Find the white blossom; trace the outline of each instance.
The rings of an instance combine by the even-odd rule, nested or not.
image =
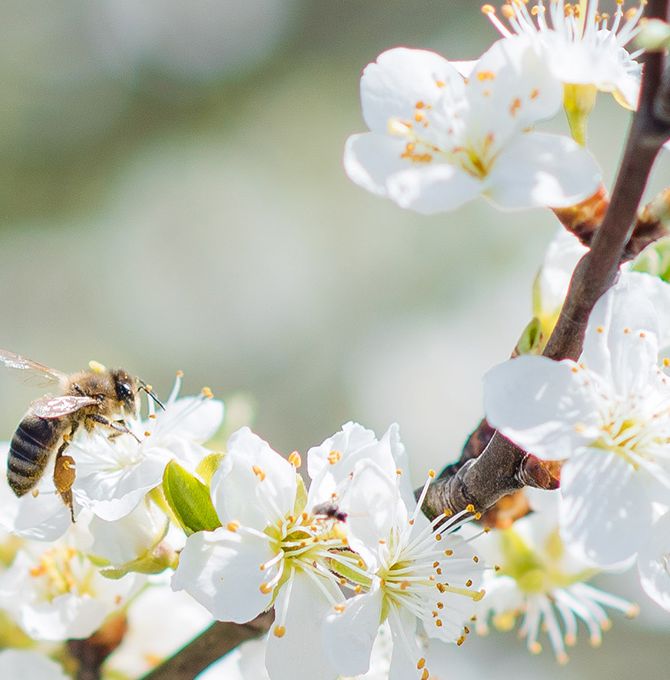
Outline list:
[[[394,424],[379,442],[373,433],[354,423],[347,423],[342,431],[308,452],[309,473],[325,483],[339,509],[346,513],[350,544],[363,557],[366,569],[350,577],[359,581],[352,598],[334,606],[325,630],[326,650],[334,667],[346,677],[369,672],[372,651],[379,635],[380,621],[388,626],[394,644],[389,678],[423,677],[428,671],[417,633],[422,632],[445,641],[463,643],[467,629],[465,623],[474,611],[474,604],[483,594],[478,588],[482,566],[465,541],[452,533],[473,517],[473,508],[451,518],[441,515],[430,523],[420,511],[428,483],[418,503],[414,498],[405,465],[404,450]]]
[[[543,357],[521,357],[494,368],[485,376],[485,409],[488,421],[504,435],[525,449],[544,459],[565,459],[561,474],[561,536],[589,564],[606,567],[624,563],[634,557],[650,535],[658,504],[670,506],[670,385],[658,362],[659,311],[667,318],[667,310],[657,310],[645,287],[637,285],[638,277],[631,274],[604,295],[596,305],[591,316],[580,362],[556,362]]]
[[[141,577],[130,575],[118,580],[110,580],[100,575],[97,567],[87,556],[86,552],[92,541],[82,519],[64,537],[53,543],[25,541],[12,563],[0,576],[0,604],[32,639],[58,641],[73,638],[85,638],[97,630],[108,615],[125,605],[134,594],[141,583]]]
[[[318,484],[313,484],[308,495],[294,467],[300,465],[299,454],[293,453],[289,463],[247,428],[243,428],[229,438],[226,455],[212,480],[212,500],[223,526],[212,532],[199,532],[188,537],[172,582],[174,590],[185,590],[208,609],[217,619],[242,623],[252,619],[274,604],[275,622],[268,637],[266,664],[272,680],[287,678],[336,678],[336,673],[327,663],[322,650],[322,623],[329,609],[344,599],[339,587],[340,578],[331,571],[331,564],[336,562],[355,569],[359,559],[344,553],[330,554],[330,548],[347,548],[347,542],[337,519],[312,513],[312,509],[327,499],[320,496]]]
[[[600,10],[598,0],[584,0],[569,4],[561,0],[539,0],[530,8],[525,1],[511,0],[502,7],[502,16],[509,22],[507,26],[499,19],[492,5],[485,5],[482,9],[503,36],[518,35],[530,40],[545,60],[553,76],[568,85],[588,85],[605,92],[611,92],[619,103],[631,109],[637,108],[642,66],[635,59],[641,52],[629,53],[625,48],[640,30],[639,20],[643,13],[645,3],[641,1],[637,8],[624,11],[623,2],[611,1],[612,15]]]
[[[399,205],[425,214],[452,210],[481,194],[505,210],[543,206],[560,207],[576,203],[595,193],[601,177],[594,159],[570,138],[528,130],[535,122],[553,116],[561,105],[562,87],[528,43],[518,38],[498,41],[479,60],[466,80],[456,66],[434,52],[397,48],[384,52],[365,69],[361,81],[362,113],[371,132],[351,136],[347,141],[344,158],[345,171],[353,181],[375,194],[391,198]]]
[[[497,569],[485,573],[483,585],[488,595],[480,602],[475,629],[480,634],[487,634],[490,623],[499,631],[510,631],[520,620],[519,635],[524,638],[531,654],[542,651],[541,632],[545,632],[558,662],[562,664],[568,661],[566,649],[577,642],[579,620],[586,626],[592,646],[600,646],[603,632],[612,626],[604,607],[624,612],[630,618],[638,613],[638,606],[587,583],[598,572],[573,555],[560,537],[558,520],[559,494],[540,491],[530,497],[544,496],[541,507],[534,506],[534,512],[518,520],[509,529],[492,531],[475,542],[476,546]]]

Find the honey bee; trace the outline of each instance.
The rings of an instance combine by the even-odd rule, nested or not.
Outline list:
[[[72,456],[64,454],[78,428],[82,425],[89,433],[98,426],[111,429],[110,439],[125,433],[137,438],[125,424],[125,417],[136,414],[139,409],[139,394],[142,390],[162,407],[149,385],[122,369],[107,369],[96,362],[90,362],[88,370],[69,375],[6,350],[0,349],[0,363],[7,367],[29,371],[40,376],[48,383],[58,384],[62,396],[47,395],[33,402],[19,424],[11,441],[7,463],[7,475],[9,486],[18,497],[23,496],[34,488],[41,478],[54,452],[56,453],[53,477],[55,488],[68,508],[74,523],[72,487],[75,479],[75,462]]]

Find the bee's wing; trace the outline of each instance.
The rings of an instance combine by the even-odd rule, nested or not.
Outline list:
[[[33,376],[39,377],[40,381],[47,384],[54,383],[58,383],[63,387],[66,385],[68,378],[66,374],[62,372],[26,358],[7,350],[0,349],[0,363],[9,368],[28,371]]]
[[[39,417],[47,419],[55,419],[75,412],[86,406],[93,405],[99,403],[96,399],[84,396],[67,396],[47,396],[33,402],[30,409],[31,413]]]

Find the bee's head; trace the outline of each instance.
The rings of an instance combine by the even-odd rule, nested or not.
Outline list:
[[[131,376],[124,369],[115,369],[110,372],[114,385],[116,397],[123,410],[129,414],[135,414],[139,405],[139,387],[137,379]]]

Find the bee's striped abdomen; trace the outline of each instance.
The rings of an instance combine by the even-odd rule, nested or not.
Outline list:
[[[66,427],[62,419],[47,419],[38,417],[29,413],[21,421],[11,441],[7,465],[7,476],[9,485],[17,496],[22,496],[32,489],[37,483],[45,470],[50,456]]]

